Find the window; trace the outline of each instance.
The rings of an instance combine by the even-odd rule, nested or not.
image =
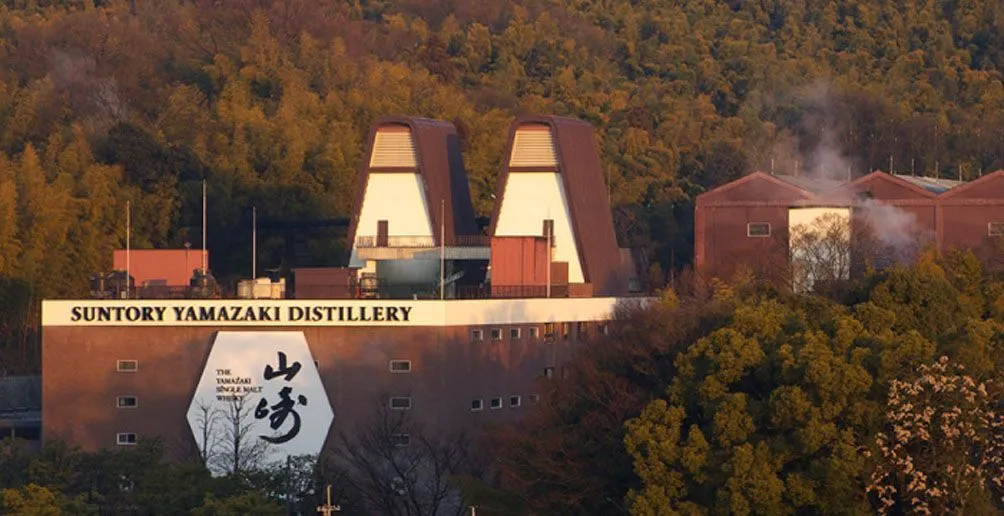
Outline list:
[[[569,338],[570,323],[561,323],[562,339],[564,340],[568,340]]]
[[[517,395],[514,395],[509,397],[509,404],[510,408],[514,408],[522,406],[521,405],[521,396]]]
[[[412,365],[410,360],[390,360],[390,371],[394,373],[410,373],[412,370]]]
[[[390,408],[394,410],[407,410],[411,408],[412,402],[410,397],[390,397]]]
[[[392,434],[390,439],[392,446],[397,447],[408,447],[410,444],[410,434]]]
[[[493,328],[491,331],[491,340],[495,341],[500,340],[501,340],[502,337],[502,333],[501,329],[497,328]]]
[[[520,338],[520,329],[518,328],[511,328],[510,331],[510,340],[519,340]]]
[[[544,330],[546,339],[554,336],[554,323],[545,323],[545,328]]]
[[[136,372],[138,369],[138,360],[117,360],[117,372]]]
[[[503,405],[501,397],[497,397],[495,398],[491,398],[490,403],[491,409],[501,409]]]
[[[597,332],[602,335],[606,336],[609,335],[609,328],[607,324],[605,323],[599,323],[597,326]]]
[[[138,405],[138,400],[136,396],[117,396],[116,406],[119,408],[136,408]]]
[[[539,394],[530,394],[529,397],[530,402],[535,403],[539,403],[540,398]]]
[[[527,333],[528,339],[535,340],[539,339],[539,329],[536,327],[530,327],[532,328],[528,328],[528,332]]]
[[[988,236],[996,237],[1000,236],[1004,236],[1004,222],[989,222],[988,225]]]
[[[576,339],[584,339],[587,335],[587,323],[583,322],[576,322]]]
[[[483,331],[480,329],[475,329],[471,331],[471,341],[474,342],[481,342],[483,339]]]
[[[752,222],[747,224],[747,233],[748,237],[769,237],[771,234],[771,227],[769,223],[761,222]]]
[[[483,399],[478,398],[480,399],[476,399],[472,400],[471,405],[471,409],[469,409],[473,412],[475,411],[479,411],[483,410]]]
[[[549,379],[553,378],[554,374],[554,367],[545,367],[544,370],[544,377]]]
[[[137,442],[137,435],[134,433],[118,433],[116,437],[116,441],[117,445],[135,445]]]

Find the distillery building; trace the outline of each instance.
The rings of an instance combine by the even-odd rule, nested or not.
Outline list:
[[[118,299],[50,300],[43,301],[42,440],[63,440],[92,449],[132,445],[145,437],[160,436],[181,456],[203,455],[207,461],[226,450],[227,426],[238,420],[250,425],[249,440],[266,447],[271,460],[292,454],[317,453],[380,413],[404,414],[431,433],[517,419],[539,399],[541,383],[557,378],[581,341],[605,332],[617,307],[645,301],[629,288],[636,276],[628,253],[618,248],[593,128],[582,121],[546,116],[520,117],[511,125],[490,228],[478,230],[455,127],[442,121],[392,116],[376,122],[369,134],[355,211],[350,222],[347,267],[297,269],[292,297],[277,299]],[[399,435],[396,444],[408,447],[409,435]]]
[[[813,273],[806,271],[805,247],[828,237],[843,242],[829,242],[829,251],[843,256],[823,256],[829,267],[836,267],[835,276],[846,277],[858,266],[866,265],[881,267],[910,258],[927,245],[942,250],[957,248],[969,249],[988,262],[993,262],[1004,227],[1004,171],[995,172],[969,182],[915,176],[897,175],[877,171],[850,181],[775,175],[756,172],[698,196],[695,208],[695,266],[707,275],[728,276],[741,267],[767,277],[789,281],[800,291],[811,287]],[[816,245],[808,254],[820,255],[822,245]]]

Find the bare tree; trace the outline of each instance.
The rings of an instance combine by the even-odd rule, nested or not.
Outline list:
[[[831,284],[850,279],[852,259],[852,243],[850,222],[849,218],[836,213],[827,213],[817,218],[810,224],[799,224],[790,229],[790,262],[792,273],[792,289],[796,292],[809,292],[817,289],[822,285]]]
[[[191,409],[193,420],[193,427],[200,460],[207,468],[216,461],[222,441],[219,426],[223,424],[225,414],[219,407],[200,399],[196,405]]]
[[[380,403],[372,418],[351,434],[342,433],[333,458],[338,468],[342,470],[349,492],[367,512],[386,515],[410,515],[465,514],[467,509],[453,480],[460,475],[482,477],[485,470],[483,464],[475,454],[472,439],[466,432],[437,433],[428,431],[408,417],[408,411],[391,410],[385,403]]]
[[[220,409],[221,415],[219,426],[218,451],[209,464],[209,470],[219,474],[237,474],[261,469],[265,467],[269,452],[269,443],[259,438],[255,428],[257,423],[254,417],[254,397],[249,395],[235,397],[226,403],[226,409]]]

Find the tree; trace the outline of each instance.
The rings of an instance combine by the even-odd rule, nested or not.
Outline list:
[[[792,289],[797,292],[820,291],[828,285],[832,286],[850,279],[852,254],[852,243],[850,222],[849,218],[836,212],[822,215],[809,224],[799,224],[790,229],[790,251],[792,266]]]
[[[889,390],[887,406],[889,420],[885,430],[877,435],[875,441],[877,465],[871,475],[868,490],[878,498],[881,514],[911,512],[922,514],[949,514],[990,513],[1004,508],[1004,418],[997,399],[988,394],[987,383],[976,381],[964,372],[964,368],[943,356],[933,364],[920,366],[913,380],[893,380]]]
[[[453,479],[462,475],[475,478],[481,477],[485,466],[475,452],[475,443],[467,433],[462,431],[440,432],[427,429],[410,419],[407,412],[393,410],[378,401],[372,418],[350,434],[342,433],[339,438],[340,444],[333,458],[335,466],[344,473],[343,481],[348,485],[350,500],[354,500],[362,510],[378,514],[392,515],[415,514],[467,514],[467,508]]]
[[[0,500],[5,513],[20,515],[58,516],[63,513],[56,494],[44,487],[31,483],[19,489],[5,489],[0,492]]]
[[[723,322],[726,304],[717,302],[704,303],[688,300],[684,303],[647,307],[626,307],[619,311],[608,336],[597,335],[581,346],[576,359],[565,367],[565,373],[554,379],[543,379],[541,402],[523,421],[499,428],[495,433],[495,449],[500,450],[496,463],[501,475],[501,485],[518,496],[531,510],[543,512],[591,514],[623,512],[622,501],[628,490],[637,486],[638,480],[623,444],[625,435],[624,421],[640,413],[647,403],[664,391],[676,371],[674,363],[677,354],[700,336]]]
[[[860,360],[867,355],[865,329],[835,303],[814,297],[810,303],[798,297],[776,299],[739,291],[729,324],[702,337],[675,359],[678,369],[665,398],[655,400],[626,425],[625,445],[642,483],[626,497],[633,514],[659,514],[674,510],[683,512],[776,513],[792,510],[812,511],[832,507],[863,511],[868,506],[856,479],[863,466],[856,451],[860,437],[857,428],[867,428],[877,405],[870,400],[874,375]]]
[[[211,452],[215,453],[215,459],[203,451],[203,454],[212,460],[208,466],[212,472],[233,475],[255,472],[270,465],[266,463],[269,453],[269,443],[257,437],[255,430],[256,423],[254,413],[254,396],[246,395],[236,397],[226,403],[226,409],[219,412],[214,416],[211,411],[203,421],[218,438],[209,438],[207,444],[216,444],[216,448],[210,447]],[[219,424],[220,431],[216,434],[214,424]]]
[[[228,497],[218,499],[211,493],[207,494],[204,503],[200,506],[192,509],[191,514],[198,516],[242,516],[246,515],[263,516],[278,516],[286,513],[282,507],[276,502],[257,492],[251,491]]]

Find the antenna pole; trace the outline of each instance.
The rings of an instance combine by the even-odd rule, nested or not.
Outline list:
[[[256,245],[257,247],[256,238],[257,227],[256,218],[256,206],[252,206],[252,276],[251,274],[252,280],[256,280]]]
[[[202,205],[203,210],[202,217],[202,262],[201,266],[203,275],[205,275],[207,270],[207,263],[206,244],[207,240],[206,235],[207,222],[206,211],[206,181],[204,178],[202,185]]]
[[[441,300],[445,299],[445,200],[441,199],[441,239],[440,280],[440,298]]]
[[[550,217],[550,210],[548,207],[548,220],[552,220],[549,227],[547,229],[547,254],[548,254],[546,266],[546,297],[551,298],[551,266],[553,258],[552,253],[552,243],[553,225],[553,221]]]
[[[127,200],[126,205],[126,226],[127,224],[126,233],[126,297],[131,299],[131,280],[130,276],[131,272],[131,202]]]

